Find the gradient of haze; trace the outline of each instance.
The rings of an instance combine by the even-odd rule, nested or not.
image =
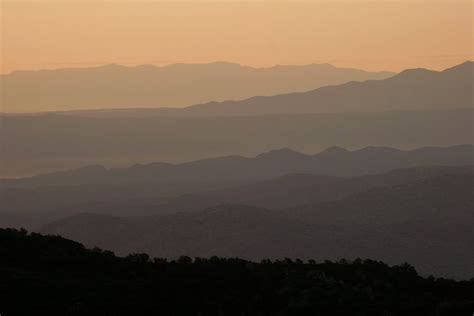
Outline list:
[[[186,63],[205,63],[220,60],[260,67],[282,64],[330,63],[338,66],[358,68],[372,71],[381,70],[399,71],[403,69],[422,67],[439,70],[473,58],[473,2],[452,0],[438,1],[318,1],[296,2],[268,1],[248,2],[218,1],[155,2],[91,1],[50,1],[38,0],[33,2],[1,1],[1,74],[16,70],[47,69],[70,67],[85,67],[116,63],[124,65]]]

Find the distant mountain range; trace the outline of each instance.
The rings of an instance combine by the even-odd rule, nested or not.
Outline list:
[[[209,64],[177,64],[161,67],[150,65],[144,65],[133,67],[110,65],[92,68],[85,68],[32,71],[18,71],[0,76],[2,84],[2,106],[0,110],[6,112],[30,112],[90,109],[155,107],[180,107],[213,101],[238,100],[260,95],[271,95],[312,90],[324,86],[341,84],[346,82],[382,79],[392,76],[391,72],[370,72],[354,69],[338,68],[328,64],[315,64],[300,66],[278,66],[267,68],[254,68],[226,62],[217,62]]]
[[[218,102],[216,98],[211,102],[194,105],[183,108],[135,109],[92,111],[74,111],[68,114],[96,117],[109,117],[114,116],[135,117],[139,116],[144,117],[152,115],[196,117],[264,115],[269,114],[322,113],[335,113],[389,111],[401,111],[470,108],[474,106],[473,96],[474,86],[474,62],[468,61],[443,71],[433,71],[425,69],[410,69],[382,80],[353,81],[342,84],[325,86],[305,92],[292,91],[293,93],[281,94],[270,96],[256,96],[243,100],[233,100]]]
[[[337,199],[375,187],[398,184],[443,174],[466,172],[474,162],[474,145],[464,145],[447,148],[423,148],[411,151],[402,151],[392,148],[370,147],[355,151],[334,147],[315,155],[307,155],[287,149],[272,151],[253,158],[234,156],[196,161],[177,165],[162,163],[135,166],[128,168],[107,169],[101,166],[91,166],[80,169],[37,176],[30,178],[0,180],[1,194],[0,218],[4,225],[35,227],[42,223],[74,213],[89,212],[122,215],[153,214],[171,213],[179,211],[193,211],[220,204],[246,204],[270,208],[280,208]],[[387,172],[395,168],[415,168],[379,176],[367,176],[355,179],[340,178],[348,176],[359,176]]]
[[[344,258],[368,257],[386,261],[390,263],[412,262],[421,273],[460,278],[470,278],[474,276],[474,256],[471,250],[474,239],[474,232],[471,227],[474,220],[474,175],[472,170],[464,173],[448,174],[365,190],[342,198],[306,206],[275,210],[242,205],[222,205],[195,212],[143,217],[119,217],[91,214],[83,214],[59,220],[44,226],[42,232],[60,235],[80,241],[89,246],[97,246],[114,250],[121,254],[133,252],[146,252],[156,256],[173,258],[183,254],[203,257],[212,255],[247,258],[256,260],[264,258],[313,258],[317,260]]]
[[[474,62],[468,61],[464,63],[440,72],[423,69],[416,69],[406,70],[392,77],[382,80],[373,80],[362,82],[350,82],[340,85],[323,87],[309,92],[294,93],[272,96],[257,96],[243,101],[234,101],[214,102],[192,106],[182,109],[163,109],[159,112],[166,115],[203,116],[223,116],[304,113],[327,113],[385,111],[427,109],[447,109],[473,107],[474,75]]]
[[[456,144],[472,144],[474,110],[470,109],[456,109],[452,110],[322,114],[302,114],[231,117],[180,118],[156,116],[144,116],[144,112],[138,113],[139,117],[82,117],[74,115],[47,114],[30,116],[0,116],[0,177],[20,177],[60,170],[76,168],[92,164],[100,164],[110,167],[119,167],[163,161],[176,163],[206,158],[233,155],[253,156],[277,148],[290,147],[302,152],[317,152],[334,145],[352,149],[370,146],[387,146],[407,149],[425,146],[450,146]]]
[[[143,165],[136,165],[125,168],[112,168],[108,169],[99,165],[93,165],[77,169],[52,173],[19,179],[0,179],[0,184],[13,187],[30,188],[49,186],[74,185],[95,185],[102,184],[113,185],[141,183],[168,184],[185,183],[189,185],[196,185],[201,188],[225,185],[272,178],[291,173],[312,173],[342,176],[358,176],[368,174],[374,174],[398,168],[406,168],[427,165],[440,165],[449,166],[470,165],[474,160],[474,145],[458,145],[449,147],[427,147],[411,150],[403,150],[387,147],[378,147],[374,146],[352,151],[339,147],[331,147],[315,155],[304,154],[287,148],[278,149],[263,153],[251,158],[240,156],[229,156],[200,160],[178,164],[174,164],[159,162]]]

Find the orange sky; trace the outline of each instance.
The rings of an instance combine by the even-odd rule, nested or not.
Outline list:
[[[442,0],[383,1],[329,1],[285,2],[272,0],[239,2],[226,1],[144,2],[66,0],[54,1],[38,0],[31,2],[1,0],[1,72],[6,73],[13,70],[95,66],[110,63],[130,65],[140,64],[201,63],[217,61],[228,61],[255,66],[269,66],[277,64],[303,64],[328,62],[336,65],[373,70],[387,70],[398,71],[405,68],[424,67],[434,69],[442,69],[473,58],[473,1]]]

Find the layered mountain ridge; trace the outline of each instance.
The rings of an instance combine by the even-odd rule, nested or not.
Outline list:
[[[258,95],[271,95],[299,91],[305,91],[332,84],[339,84],[354,80],[384,79],[394,74],[389,72],[370,72],[354,69],[339,68],[326,64],[315,64],[299,66],[278,66],[267,68],[254,68],[233,63],[217,62],[208,64],[177,64],[166,66],[143,65],[134,67],[128,67],[117,65],[108,65],[90,68],[75,68],[35,71],[18,71],[0,76],[3,88],[2,111],[12,113],[96,109],[159,107],[181,107],[205,102],[243,99]]]

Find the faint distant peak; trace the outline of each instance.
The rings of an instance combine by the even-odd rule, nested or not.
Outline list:
[[[197,67],[206,68],[237,68],[246,67],[238,63],[222,61],[214,61],[216,62],[204,63],[179,63],[169,64],[162,67],[160,68],[193,68]]]
[[[294,64],[296,65],[286,64],[278,64],[271,66],[264,66],[260,67],[247,65],[228,61],[213,61],[215,62],[201,63],[174,63],[162,65],[158,65],[149,63],[130,66],[117,63],[113,63],[83,67],[68,67],[51,69],[31,70],[15,70],[6,74],[1,74],[2,76],[20,73],[43,73],[67,71],[71,71],[78,70],[78,71],[97,70],[154,70],[180,68],[219,68],[228,69],[245,68],[257,70],[289,69],[308,69],[312,68],[320,70],[330,70],[353,71],[357,71],[369,73],[373,73],[386,74],[387,76],[395,74],[393,72],[385,71],[372,72],[354,68],[339,67],[332,64],[326,63]]]
[[[334,69],[339,68],[329,63],[313,63],[309,64],[293,65],[278,65],[272,66],[276,68],[291,67],[299,67],[303,68],[307,67],[311,67],[323,69]]]
[[[442,71],[436,71],[423,68],[417,68],[404,70],[397,75],[391,78],[404,78],[402,79],[411,78],[423,78],[431,76],[435,74],[448,73],[452,73],[469,71],[470,72],[474,71],[474,62],[469,60],[462,63],[446,69]]]
[[[278,64],[267,68],[255,68],[258,69],[298,69],[296,68],[305,69],[310,69],[310,68],[323,71],[325,70],[354,71],[367,73],[380,74],[387,76],[387,77],[395,75],[396,73],[389,71],[369,71],[361,69],[353,68],[349,68],[336,66],[332,64],[326,63],[310,63],[312,64],[289,65],[282,65]]]
[[[293,150],[288,148],[282,148],[280,149],[272,150],[268,152],[263,153],[256,156],[256,158],[262,159],[262,158],[266,159],[271,158],[282,158],[286,159],[291,158],[303,158],[308,156],[304,154]]]
[[[82,167],[74,169],[62,171],[60,171],[44,174],[44,176],[76,176],[80,176],[89,175],[107,172],[107,168],[101,165],[96,164],[94,165],[89,165]],[[42,175],[38,175],[39,178]]]
[[[339,155],[349,153],[350,151],[342,147],[336,146],[331,146],[317,154],[314,156],[327,155]]]
[[[404,70],[398,74],[393,77],[391,77],[395,79],[399,78],[403,79],[412,78],[417,78],[430,76],[439,72],[431,70],[430,70],[423,68],[413,68],[415,69],[410,69]]]
[[[113,70],[116,69],[122,69],[127,68],[126,66],[114,63],[109,63],[111,64],[107,64],[96,67],[94,68],[103,69]]]

